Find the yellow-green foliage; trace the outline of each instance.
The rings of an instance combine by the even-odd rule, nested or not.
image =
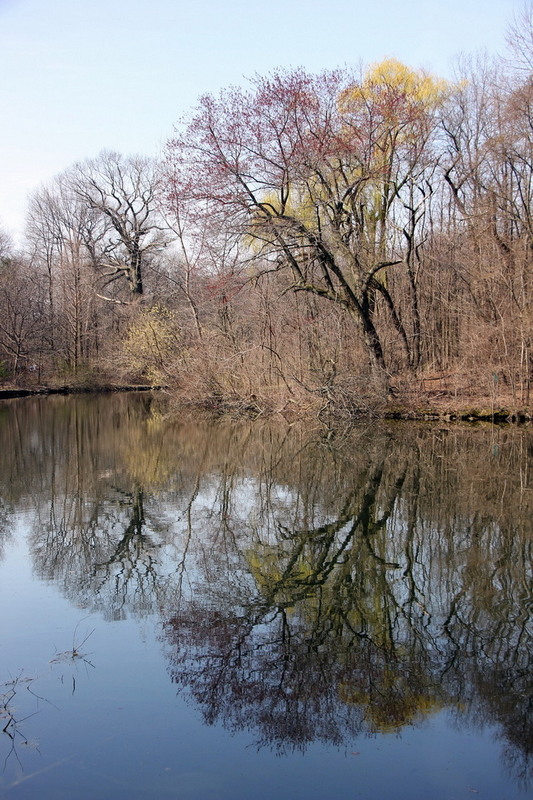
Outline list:
[[[379,63],[371,66],[365,74],[362,87],[364,92],[372,92],[376,89],[384,88],[401,94],[412,103],[428,110],[436,107],[442,103],[448,95],[451,87],[447,81],[432,76],[423,70],[415,70],[411,69],[396,59],[387,59]]]
[[[306,584],[312,585],[312,579],[314,571],[303,555],[293,563],[288,571],[284,555],[279,547],[264,546],[255,550],[250,549],[246,554],[247,559],[250,570],[263,597],[275,597],[277,603],[286,604],[286,611],[291,611],[294,605],[294,597],[300,594]],[[313,598],[306,600],[314,606]]]
[[[453,87],[449,82],[432,76],[423,70],[414,70],[395,59],[387,59],[368,68],[360,84],[355,84],[343,92],[339,99],[339,108],[342,113],[349,113],[362,102],[368,104],[392,100],[401,101],[402,106],[412,111],[429,112],[441,105],[449,95]],[[391,104],[389,113],[398,113],[396,104]]]
[[[328,147],[304,159],[276,190],[265,190],[252,216],[249,231],[249,246],[254,247],[271,236],[272,226],[282,235],[289,229],[294,246],[300,235],[303,247],[308,243],[307,236],[330,231],[341,232],[344,237],[356,236],[361,258],[366,255],[372,264],[376,259],[386,260],[390,239],[387,221],[391,204],[399,187],[403,184],[409,164],[417,159],[435,124],[434,113],[449,96],[453,88],[451,84],[424,71],[412,69],[395,59],[388,59],[369,67],[361,79],[340,93],[337,99],[338,117],[332,121],[334,135]],[[386,280],[384,272],[378,280]]]
[[[132,324],[123,343],[122,352],[127,367],[130,371],[146,378],[151,382],[156,383],[163,382],[169,373],[169,367],[176,359],[179,352],[180,342],[179,329],[173,313],[160,306],[155,306],[150,309],[141,313]]]
[[[383,665],[375,668],[372,678],[372,685],[368,685],[366,680],[362,683],[341,683],[338,687],[339,696],[343,702],[364,707],[367,721],[378,731],[385,733],[397,731],[405,725],[413,724],[417,720],[439,712],[445,704],[438,687],[428,685],[427,679],[421,671],[416,670],[410,677],[399,675],[398,671]]]
[[[310,230],[314,230],[317,226],[316,211],[317,198],[312,193],[312,177],[307,181],[307,185],[294,183],[283,188],[283,198],[281,192],[268,192],[261,200],[261,205],[252,218],[251,229],[252,237],[255,233],[254,229],[260,228],[269,217],[296,220]]]

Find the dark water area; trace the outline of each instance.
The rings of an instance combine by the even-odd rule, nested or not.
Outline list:
[[[27,398],[0,402],[0,798],[183,798],[187,800],[258,800],[281,797],[434,800],[526,798],[533,795],[533,575],[533,432],[530,428],[456,427],[366,423],[349,432],[326,433],[318,427],[189,417],[168,420],[158,395],[130,395]]]

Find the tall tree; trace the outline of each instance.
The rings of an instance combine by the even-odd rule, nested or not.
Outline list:
[[[8,367],[5,371],[15,378],[21,372],[41,366],[41,358],[47,344],[46,315],[44,311],[45,301],[45,288],[40,275],[29,269],[27,264],[20,258],[12,257],[7,268],[0,270],[0,367]]]
[[[412,224],[418,218],[411,213],[408,235],[398,235],[398,218],[406,222],[406,203],[399,200],[410,179],[420,174],[419,166],[435,125],[435,110],[445,94],[445,87],[425,74],[413,72],[397,62],[386,62],[359,78],[347,71],[325,72],[315,77],[300,70],[255,79],[251,91],[234,89],[202,98],[189,125],[169,143],[169,196],[173,206],[194,205],[200,215],[208,214],[249,243],[250,250],[261,258],[263,272],[286,268],[292,272],[292,290],[313,294],[339,305],[357,322],[374,377],[383,389],[387,384],[387,363],[378,321],[380,305],[409,351],[408,336],[387,283],[387,269],[405,262],[407,251],[415,246]]]
[[[69,186],[68,172],[58,176],[46,186],[41,187],[30,199],[26,230],[32,264],[36,270],[45,273],[48,290],[48,322],[50,333],[51,350],[55,358],[76,369],[97,347],[98,330],[97,311],[94,293],[94,254],[105,234],[105,229],[95,211],[84,204],[73,194]]]
[[[443,125],[446,136],[445,177],[453,204],[452,217],[445,234],[461,281],[466,287],[471,299],[457,334],[464,354],[469,341],[473,343],[471,359],[495,380],[499,380],[499,373],[527,401],[533,373],[533,289],[530,266],[533,249],[533,92],[531,78],[522,75],[499,86],[497,67],[487,61],[465,64],[463,84],[443,118]]]
[[[155,160],[137,156],[125,157],[118,153],[105,151],[98,157],[76,165],[69,171],[68,183],[72,192],[86,207],[100,216],[105,232],[91,253],[95,266],[99,270],[107,285],[119,279],[126,279],[132,296],[141,296],[144,292],[144,272],[151,257],[162,249],[168,241],[168,231],[158,211],[158,199],[161,183],[159,168]]]

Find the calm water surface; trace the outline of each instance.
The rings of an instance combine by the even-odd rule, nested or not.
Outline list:
[[[161,414],[160,399],[142,395],[31,398],[0,403],[0,796],[8,798],[182,798],[186,800],[315,799],[321,798],[436,800],[527,798],[533,791],[532,613],[533,433],[528,429],[509,429],[363,425],[348,434],[327,435],[318,428],[186,418],[171,422]]]

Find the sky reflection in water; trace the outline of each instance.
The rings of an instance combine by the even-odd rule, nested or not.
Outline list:
[[[527,430],[423,429],[413,426],[365,426],[337,440],[285,426],[186,419],[168,423],[149,396],[111,397],[39,398],[3,403],[0,413],[0,549],[1,652],[0,796],[11,798],[131,797],[226,798],[469,798],[523,798],[531,789],[532,710],[531,705],[531,460],[533,437]]]

